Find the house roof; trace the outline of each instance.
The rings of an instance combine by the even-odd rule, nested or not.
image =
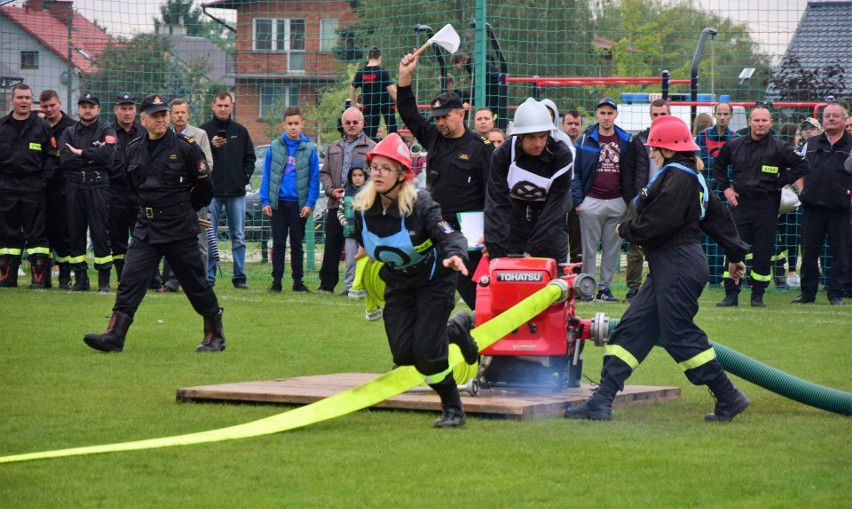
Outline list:
[[[0,78],[3,78],[17,80],[17,79],[24,80],[18,73],[1,62],[0,63]]]
[[[227,53],[206,38],[194,36],[180,35],[169,35],[170,47],[169,52],[186,64],[202,61],[206,62],[208,66],[205,75],[209,80],[233,85],[233,78],[229,76],[233,73],[232,64]]]
[[[844,69],[847,88],[844,92],[844,96],[852,96],[852,39],[849,35],[849,31],[852,26],[852,1],[810,1],[782,60],[792,56],[796,57],[803,68],[811,70],[824,67],[834,63],[840,64]]]
[[[67,48],[68,28],[66,23],[53,15],[46,9],[39,10],[31,9],[25,7],[3,6],[0,11],[5,16],[62,59],[67,59]],[[95,62],[112,39],[105,31],[74,10],[72,21],[72,39],[73,43],[72,64],[82,72],[87,73],[94,71],[96,67]]]

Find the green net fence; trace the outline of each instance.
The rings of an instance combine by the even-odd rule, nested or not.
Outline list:
[[[65,110],[73,116],[80,93],[93,92],[102,99],[102,120],[112,122],[113,100],[119,91],[140,97],[153,92],[188,101],[194,126],[211,119],[213,94],[227,90],[235,97],[234,119],[248,129],[258,157],[257,171],[249,186],[247,211],[248,271],[254,275],[268,274],[269,224],[261,213],[257,194],[263,157],[270,141],[281,134],[283,113],[288,106],[299,106],[306,120],[305,133],[317,143],[322,159],[326,146],[340,138],[339,118],[350,96],[354,75],[366,65],[372,47],[381,50],[381,65],[395,82],[400,58],[450,23],[461,39],[455,55],[435,44],[423,53],[412,85],[419,103],[425,107],[440,91],[455,90],[470,104],[470,109],[491,108],[497,128],[508,129],[515,107],[528,97],[552,99],[560,111],[577,110],[586,126],[592,123],[596,101],[603,96],[614,97],[620,104],[617,125],[634,134],[650,125],[649,104],[654,98],[667,97],[674,113],[692,125],[710,116],[716,101],[734,104],[733,129],[745,128],[747,108],[762,99],[773,102],[778,133],[795,137],[803,119],[819,115],[819,103],[852,95],[845,65],[852,64],[849,30],[852,20],[850,2],[765,1],[551,0],[467,0],[404,2],[396,0],[214,0],[204,4],[182,0],[0,0],[0,107],[9,112],[9,88],[20,80],[31,85],[36,99],[44,89],[56,90]],[[310,222],[306,242],[308,271],[317,270],[322,259],[324,207],[321,199]],[[376,85],[367,81],[355,90],[355,101],[365,109],[380,108],[383,95],[370,92]],[[793,234],[779,240],[779,250],[794,258],[796,219],[790,218]],[[228,226],[222,223],[220,248],[225,261],[229,257]],[[377,138],[393,128],[383,119],[374,126]],[[405,133],[403,122],[392,112],[396,126]]]

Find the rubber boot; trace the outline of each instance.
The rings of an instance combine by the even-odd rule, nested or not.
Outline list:
[[[110,269],[98,269],[98,291],[101,293],[108,293],[111,291],[110,286]]]
[[[111,318],[107,328],[104,332],[99,334],[93,333],[89,333],[84,336],[84,342],[93,349],[105,352],[122,352],[126,334],[133,320],[129,315],[119,312],[114,312]]]
[[[563,414],[565,418],[574,419],[603,420],[611,420],[612,406],[612,402],[618,391],[617,385],[613,382],[605,378],[595,391],[592,397],[580,405],[567,408]]]
[[[465,311],[460,311],[450,318],[447,324],[447,333],[450,343],[455,344],[459,347],[466,363],[472,365],[476,363],[479,357],[479,349],[477,344],[470,334],[470,331],[473,327],[473,320],[470,314]]]
[[[50,257],[47,257],[47,260],[45,273],[44,284],[46,289],[52,289],[52,280],[53,266],[54,264]]]
[[[753,288],[750,303],[751,307],[766,307],[765,302],[764,304],[763,299],[764,291],[761,289]]]
[[[71,283],[71,273],[70,264],[66,262],[59,262],[58,288],[66,290],[70,290],[72,286]]]
[[[734,386],[727,375],[724,372],[714,380],[707,384],[709,389],[716,399],[714,412],[710,413],[705,416],[705,421],[710,422],[730,422],[737,415],[745,410],[750,405],[750,400],[739,390]]]
[[[196,352],[212,352],[223,351],[226,347],[225,339],[223,333],[222,318],[223,310],[220,308],[217,314],[204,317],[204,338],[201,343],[196,347]]]
[[[83,291],[89,291],[90,287],[87,270],[75,270],[75,282],[70,291],[74,292]]]
[[[466,418],[461,401],[457,385],[451,372],[439,383],[430,385],[438,394],[441,400],[442,410],[441,417],[433,423],[435,428],[455,428],[463,426],[466,422]]]
[[[113,261],[113,265],[115,269],[117,280],[120,284],[122,272],[125,263],[123,259],[118,259],[120,260],[115,260]]]
[[[0,256],[0,288],[5,287],[17,287],[18,279],[18,269],[20,265],[20,256],[8,255]]]
[[[43,254],[35,254],[30,256],[31,282],[29,289],[44,289],[48,286],[45,280],[49,281],[50,277],[49,268],[49,260],[47,256]]]
[[[716,304],[719,307],[734,307],[738,306],[738,295],[740,290],[732,278],[724,278],[723,280],[725,291],[725,298]]]

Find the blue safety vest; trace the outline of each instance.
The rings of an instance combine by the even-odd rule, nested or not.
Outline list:
[[[699,220],[703,220],[705,216],[709,198],[708,190],[705,179],[702,175],[679,163],[669,163],[662,168],[654,176],[648,184],[646,188],[650,188],[654,181],[660,177],[668,168],[673,167],[693,175],[697,180],[701,187],[701,190],[699,196],[701,210]],[[637,206],[639,195],[634,198],[633,203],[634,207]]]
[[[406,228],[405,217],[401,217],[400,231],[386,237],[381,237],[369,231],[364,213],[361,210],[362,224],[362,238],[365,250],[371,259],[384,263],[393,269],[403,271],[422,263],[427,263],[430,258],[432,259],[432,266],[430,270],[430,278],[434,274],[436,254],[432,242],[428,240],[419,246],[414,246]]]

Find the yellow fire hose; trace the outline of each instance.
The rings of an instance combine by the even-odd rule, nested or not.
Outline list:
[[[0,457],[0,463],[6,463],[113,452],[129,451],[205,443],[255,437],[291,430],[338,417],[363,409],[405,392],[423,382],[423,376],[410,366],[395,369],[361,385],[308,405],[266,418],[240,425],[214,430],[176,436],[105,445],[91,446],[6,456]],[[525,323],[554,303],[567,298],[568,288],[564,281],[555,280],[510,309],[473,330],[472,335],[482,350]],[[450,356],[450,364],[454,366],[465,361],[455,349]]]

